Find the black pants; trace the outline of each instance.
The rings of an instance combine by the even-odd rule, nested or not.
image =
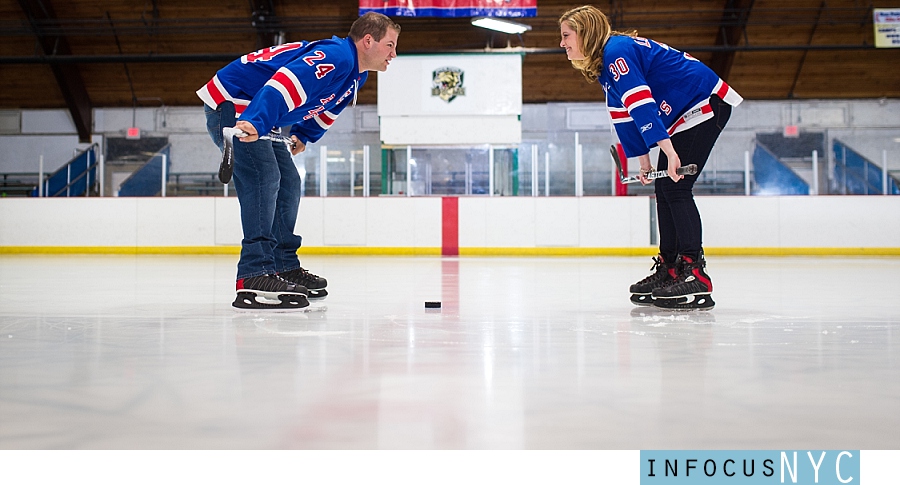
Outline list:
[[[709,101],[714,114],[713,118],[685,131],[676,134],[671,137],[672,144],[681,161],[682,166],[693,164],[698,165],[698,174],[686,176],[676,183],[668,177],[656,179],[655,184],[658,217],[660,252],[666,262],[673,262],[678,254],[689,256],[695,260],[699,258],[702,248],[702,227],[700,215],[694,200],[692,189],[695,182],[705,165],[713,147],[731,115],[732,107],[716,96],[712,96]],[[668,165],[668,157],[660,150],[657,170],[666,170]]]

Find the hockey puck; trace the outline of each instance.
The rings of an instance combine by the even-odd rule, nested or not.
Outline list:
[[[439,301],[426,301],[425,304],[425,308],[441,308],[441,302]]]

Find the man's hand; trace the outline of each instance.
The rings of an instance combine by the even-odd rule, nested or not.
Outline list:
[[[245,142],[253,142],[258,140],[259,136],[257,131],[255,127],[250,123],[246,121],[237,121],[234,127],[241,130],[248,135],[243,137],[238,137],[240,141]]]
[[[300,153],[305,151],[306,147],[304,143],[300,142],[296,135],[292,135],[291,138],[294,144],[294,147],[290,149],[292,155],[296,155]]]

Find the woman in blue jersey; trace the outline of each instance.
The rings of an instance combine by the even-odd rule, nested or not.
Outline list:
[[[655,180],[659,230],[659,255],[654,260],[653,274],[630,286],[632,303],[676,309],[713,308],[711,280],[705,270],[706,263],[703,255],[701,219],[693,197],[692,188],[718,137],[730,117],[732,107],[740,103],[743,99],[710,69],[693,57],[661,43],[636,36],[637,32],[613,32],[607,17],[594,6],[583,6],[568,11],[560,17],[561,46],[574,67],[590,82],[599,82],[604,91],[611,120],[627,156],[639,158],[641,183],[649,183],[646,174],[652,171],[649,153],[652,147],[659,146],[658,169],[668,171],[669,177]],[[675,170],[687,164],[697,164],[698,175],[678,175]]]

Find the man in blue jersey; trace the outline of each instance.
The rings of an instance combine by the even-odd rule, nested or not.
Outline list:
[[[649,152],[654,145],[660,148],[658,167],[668,171],[670,177],[656,179],[655,183],[660,243],[652,274],[630,287],[631,301],[638,305],[651,305],[673,309],[710,309],[714,306],[711,280],[705,270],[706,261],[703,255],[701,219],[691,190],[732,110],[743,99],[709,68],[688,54],[649,39],[638,37],[636,32],[612,32],[608,19],[600,10],[592,6],[582,6],[564,13],[560,19],[561,47],[565,48],[569,61],[591,82],[599,82],[604,90],[611,120],[627,156],[639,158],[641,183],[650,183],[646,176],[652,170]],[[678,175],[677,168],[694,163],[699,168],[696,175]]]
[[[241,254],[237,269],[236,296],[233,306],[239,310],[291,311],[308,306],[307,298],[320,298],[326,295],[326,280],[302,268],[296,253],[302,238],[294,232],[299,207],[301,180],[291,157],[305,150],[306,144],[318,141],[333,123],[342,110],[356,103],[357,92],[365,82],[369,71],[385,71],[395,55],[400,26],[382,14],[369,11],[352,24],[347,38],[336,37],[312,42],[301,41],[271,47],[245,55],[223,68],[196,93],[204,101],[209,134],[221,151],[224,147],[223,128],[234,127],[246,133],[234,147],[233,174],[236,192],[240,203],[243,234]],[[294,146],[290,150],[281,142],[259,138],[288,126]]]

